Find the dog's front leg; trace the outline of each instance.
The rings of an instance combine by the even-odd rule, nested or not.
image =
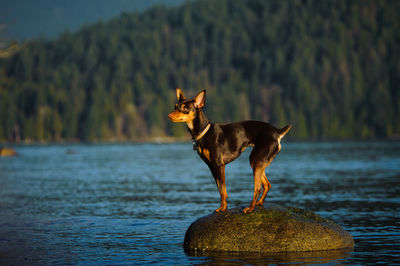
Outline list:
[[[209,167],[212,173],[216,183],[220,196],[221,200],[221,204],[219,208],[214,211],[216,212],[225,211],[227,208],[227,204],[226,200],[228,197],[228,195],[226,191],[225,176],[225,165],[218,165],[220,166],[214,165],[209,165]]]

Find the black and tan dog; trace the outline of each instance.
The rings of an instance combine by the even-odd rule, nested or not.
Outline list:
[[[249,146],[254,146],[250,156],[250,164],[253,170],[254,184],[254,193],[251,205],[243,210],[246,214],[253,211],[256,205],[262,205],[271,186],[265,174],[265,169],[272,161],[281,149],[280,139],[290,130],[290,125],[286,126],[280,130],[268,123],[256,121],[247,121],[232,123],[220,124],[222,123],[211,124],[202,111],[205,102],[206,90],[202,91],[194,99],[186,99],[179,87],[176,91],[178,102],[175,106],[175,110],[168,115],[171,121],[176,122],[185,122],[187,125],[192,136],[194,148],[202,159],[209,167],[216,182],[221,198],[221,205],[215,212],[225,211],[227,208],[227,204],[226,200],[228,196],[226,191],[225,176],[225,165],[231,162],[235,159]]]

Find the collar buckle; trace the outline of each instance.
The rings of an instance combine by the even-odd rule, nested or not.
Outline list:
[[[193,150],[196,151],[198,150],[198,145],[196,141],[194,139],[192,143],[193,145]]]

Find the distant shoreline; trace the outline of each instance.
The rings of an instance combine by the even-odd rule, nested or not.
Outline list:
[[[11,146],[30,146],[63,145],[92,145],[98,144],[102,145],[113,144],[162,144],[185,143],[191,143],[192,140],[188,137],[189,138],[183,137],[179,138],[173,137],[150,137],[148,138],[141,138],[129,140],[116,140],[112,139],[106,140],[92,140],[88,141],[80,140],[72,140],[50,141],[31,141],[9,142],[0,141],[0,147]],[[287,142],[299,143],[304,142],[360,142],[400,142],[400,137],[388,138],[374,138],[364,139],[350,138],[346,139],[334,138],[305,139],[293,138],[293,137],[284,141]]]

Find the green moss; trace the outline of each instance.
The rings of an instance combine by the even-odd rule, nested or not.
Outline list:
[[[231,251],[246,251],[266,252],[309,251],[334,249],[352,247],[354,244],[352,237],[335,223],[309,211],[291,207],[287,208],[274,204],[269,203],[262,207],[257,206],[253,212],[249,214],[243,213],[243,208],[235,208],[222,213],[216,213],[200,218],[190,226],[185,235],[184,248],[190,250]]]
[[[302,209],[292,207],[288,207],[287,209],[293,216],[301,218],[306,220],[310,220],[318,222],[326,222],[327,220],[316,214],[312,212]]]

